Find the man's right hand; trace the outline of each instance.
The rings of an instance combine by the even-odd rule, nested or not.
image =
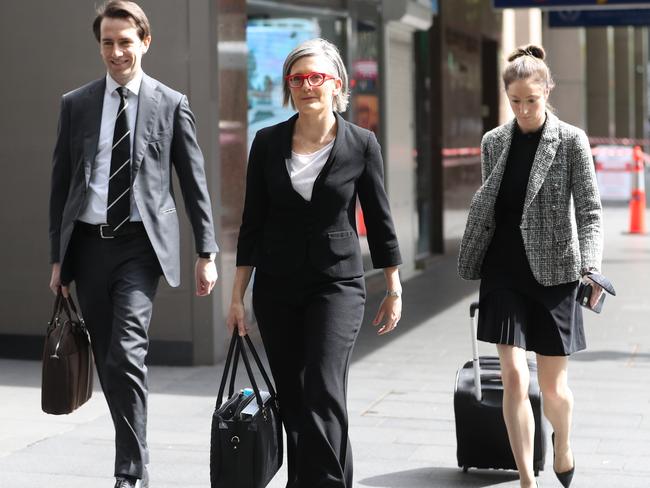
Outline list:
[[[61,268],[59,263],[52,263],[52,269],[51,278],[49,286],[52,291],[55,295],[58,294],[59,288],[64,297],[68,297],[69,295],[68,286],[61,286],[60,275]]]

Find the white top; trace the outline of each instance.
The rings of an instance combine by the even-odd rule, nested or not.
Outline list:
[[[101,123],[96,157],[93,163],[87,194],[79,220],[91,224],[103,224],[107,222],[108,181],[109,177],[114,131],[120,99],[117,89],[120,85],[107,74],[106,79],[106,87],[104,95]],[[138,96],[144,72],[140,71],[130,82],[125,85],[128,90],[127,100],[128,104],[127,111],[127,119],[130,132],[131,151],[133,155],[133,145],[138,106]],[[133,200],[133,192],[131,192],[131,221],[142,221],[141,217]]]
[[[294,190],[299,194],[307,201],[311,201],[312,194],[314,183],[329,157],[335,140],[334,140],[315,152],[308,154],[298,154],[292,150],[292,158],[285,160],[286,165]]]

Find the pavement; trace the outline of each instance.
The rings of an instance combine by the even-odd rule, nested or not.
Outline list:
[[[455,269],[458,238],[464,224],[464,213],[447,215],[447,254],[433,260],[426,269],[404,283],[404,317],[395,333],[380,338],[370,324],[383,290],[370,279],[367,315],[355,351],[349,379],[350,432],[355,460],[355,487],[424,488],[468,487],[519,487],[516,472],[471,469],[467,474],[457,467],[453,396],[455,370],[471,356],[468,304],[477,297],[478,283],[458,280]],[[605,207],[605,238],[604,273],[613,280],[619,295],[608,298],[602,315],[585,312],[588,349],[571,357],[570,382],[575,398],[574,423],[572,439],[577,469],[572,488],[649,488],[650,484],[650,289],[650,235],[626,235],[628,213],[625,207]],[[31,361],[0,360],[0,488],[112,487],[113,433],[110,418],[102,393],[97,389],[88,404],[69,416],[47,416],[40,411],[40,363]],[[211,367],[150,367],[149,431],[151,487],[209,487],[209,436],[211,417],[223,364]],[[540,487],[560,487],[552,472],[552,452],[546,452],[546,466],[538,478]],[[287,479],[283,468],[268,487],[282,488]],[[494,345],[480,344],[481,354],[495,354]]]

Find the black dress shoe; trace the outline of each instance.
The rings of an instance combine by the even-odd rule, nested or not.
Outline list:
[[[575,459],[573,459],[573,467],[569,470],[561,473],[554,470],[555,475],[560,482],[564,488],[569,488],[573,478],[575,470]],[[553,452],[553,462],[555,459],[554,432],[552,434]]]

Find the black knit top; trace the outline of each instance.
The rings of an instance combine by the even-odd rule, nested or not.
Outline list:
[[[524,202],[531,170],[544,126],[534,132],[524,134],[516,123],[506,164],[495,208],[496,229],[483,263],[482,274],[484,278],[496,278],[499,283],[504,279],[513,284],[523,284],[522,281],[531,284],[531,280],[536,283],[526,257],[523,241],[519,227],[521,222]]]

